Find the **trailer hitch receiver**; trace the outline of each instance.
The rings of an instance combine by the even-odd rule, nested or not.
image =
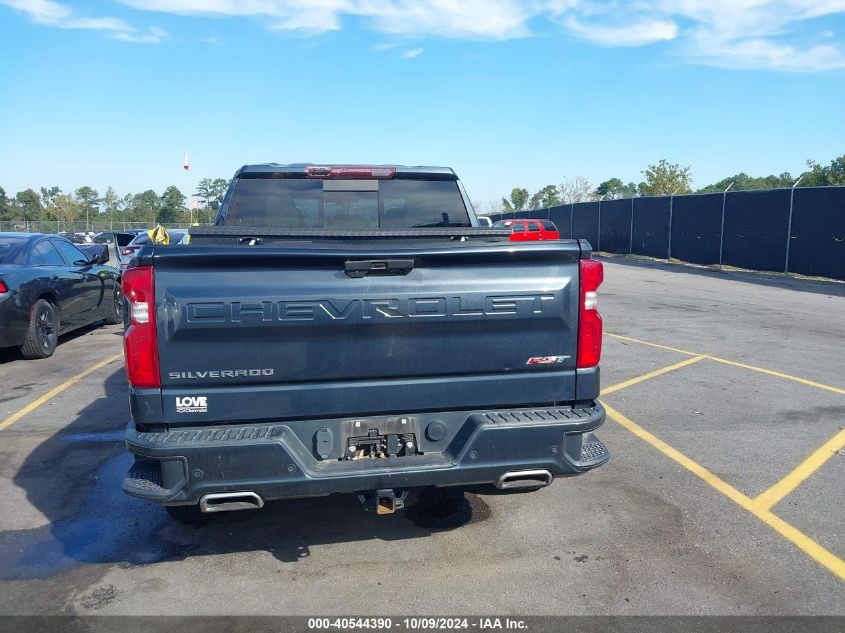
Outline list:
[[[396,491],[392,489],[381,489],[356,495],[366,511],[374,511],[380,515],[392,514],[397,510],[403,509],[405,500],[410,491]]]

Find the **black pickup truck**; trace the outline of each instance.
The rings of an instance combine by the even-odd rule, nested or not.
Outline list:
[[[343,166],[260,164],[238,169],[212,226],[192,229],[190,245],[140,249],[124,274],[126,363],[132,416],[125,440],[136,461],[123,482],[125,492],[166,506],[175,519],[192,519],[204,513],[262,507],[267,500],[346,493],[357,493],[367,508],[386,514],[402,507],[409,492],[423,488],[457,489],[480,484],[530,489],[546,486],[556,477],[582,473],[608,461],[608,451],[592,432],[606,419],[598,398],[602,327],[595,298],[603,273],[586,240],[512,243],[507,230],[481,228],[456,173],[445,167]]]

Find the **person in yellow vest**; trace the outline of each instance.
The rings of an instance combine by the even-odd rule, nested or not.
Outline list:
[[[159,224],[155,227],[147,232],[147,236],[148,235],[153,244],[169,245],[169,233],[164,227]]]

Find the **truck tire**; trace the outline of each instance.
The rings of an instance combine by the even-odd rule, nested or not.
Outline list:
[[[202,513],[198,505],[179,505],[177,506],[165,506],[166,513],[175,521],[181,524],[198,527],[204,524],[208,521],[208,517]]]
[[[58,335],[60,324],[59,312],[56,306],[44,299],[39,299],[33,306],[25,340],[19,350],[25,359],[41,359],[51,357],[55,350],[58,342]]]
[[[123,323],[123,314],[124,302],[120,283],[116,280],[111,303],[106,308],[106,316],[105,320],[107,324],[119,324]]]

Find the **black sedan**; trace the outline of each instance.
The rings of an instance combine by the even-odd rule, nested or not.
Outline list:
[[[77,246],[61,236],[40,234],[0,233],[0,347],[18,346],[23,356],[30,359],[45,358],[53,354],[60,334],[99,321],[115,324],[122,322],[123,303],[120,286],[120,272],[105,264],[108,260],[108,248],[104,245]]]

